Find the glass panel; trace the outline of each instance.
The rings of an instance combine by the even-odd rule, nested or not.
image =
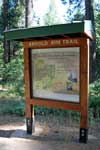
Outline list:
[[[79,71],[80,58],[79,54],[80,48],[78,47],[71,47],[67,48],[57,48],[39,49],[32,49],[31,58],[32,56],[32,97],[43,98],[47,99],[64,101],[73,102],[79,102],[80,84]]]

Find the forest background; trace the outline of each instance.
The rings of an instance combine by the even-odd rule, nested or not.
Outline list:
[[[0,114],[4,114],[8,113],[13,114],[25,116],[25,105],[24,76],[23,51],[22,44],[15,41],[7,42],[4,38],[4,31],[11,29],[28,27],[45,26],[56,24],[70,23],[76,21],[92,20],[93,28],[95,34],[95,38],[92,44],[91,56],[92,60],[92,67],[94,68],[93,72],[92,81],[96,75],[95,81],[90,84],[89,103],[89,119],[91,123],[96,123],[100,121],[100,28],[100,0],[44,0],[0,0]],[[58,115],[70,115],[72,118],[79,119],[79,114],[71,111],[64,111],[39,107],[35,107],[35,113],[39,114],[43,114],[43,115],[52,113]]]

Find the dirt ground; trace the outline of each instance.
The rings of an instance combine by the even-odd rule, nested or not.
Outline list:
[[[26,132],[25,118],[12,115],[1,115],[0,118],[0,147],[2,147],[2,142],[1,140],[2,138],[5,143],[5,138],[7,143],[7,144],[12,142],[11,141],[9,142],[10,138],[11,140],[15,139],[14,140],[13,142],[17,143],[18,142],[24,143],[24,145],[27,143],[29,143],[29,145],[32,145],[32,149],[35,150],[100,150],[100,126],[99,124],[95,126],[90,126],[89,129],[88,143],[86,144],[79,143],[79,123],[74,122],[70,120],[64,118],[64,119],[61,118],[56,116],[56,117],[51,115],[47,116],[43,116],[43,115],[35,117],[35,133],[34,133],[31,135],[27,135]],[[6,150],[6,148],[0,148],[0,150]],[[19,150],[23,148],[19,147],[15,147],[19,149]],[[28,150],[31,150],[31,148],[28,148]],[[10,148],[8,149],[7,147],[7,150],[10,150]],[[34,147],[35,145],[35,149]]]

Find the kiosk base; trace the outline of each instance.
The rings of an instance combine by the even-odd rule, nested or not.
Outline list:
[[[80,143],[87,143],[88,137],[88,129],[84,128],[80,128],[80,140],[79,138]]]
[[[33,134],[31,133],[35,131],[35,124],[32,123],[34,122],[33,118],[26,118],[26,122],[27,130],[27,134]]]

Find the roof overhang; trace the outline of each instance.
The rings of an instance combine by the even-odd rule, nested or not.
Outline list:
[[[92,24],[90,20],[86,20],[83,22],[77,22],[66,24],[53,25],[49,26],[44,26],[29,28],[25,28],[15,29],[4,31],[4,35],[6,40],[16,40],[23,41],[37,39],[51,38],[54,37],[52,38],[62,37],[60,36],[67,37],[86,37],[91,39],[92,40],[94,36],[94,34]]]

